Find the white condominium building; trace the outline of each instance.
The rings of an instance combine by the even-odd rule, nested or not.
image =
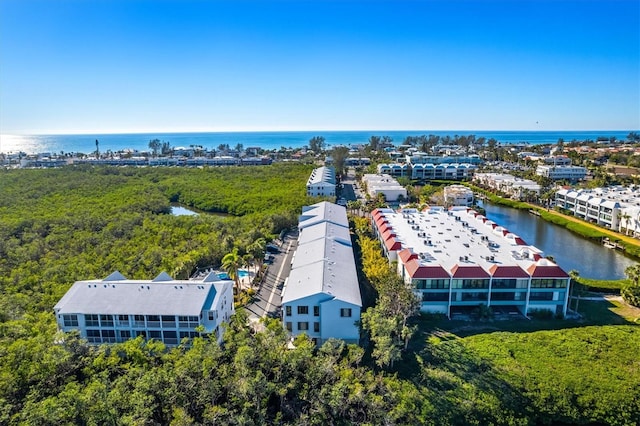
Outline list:
[[[183,338],[192,338],[198,335],[195,327],[202,326],[204,333],[210,333],[221,343],[223,331],[221,325],[228,320],[234,312],[233,301],[233,281],[220,279],[215,273],[211,273],[201,280],[175,280],[164,272],[152,280],[128,280],[117,271],[102,280],[76,281],[54,308],[57,324],[62,331],[78,330],[82,338],[91,343],[111,343],[120,342],[140,336],[161,341],[168,345],[178,345]]]
[[[479,186],[499,191],[512,197],[512,198],[521,199],[526,198],[527,195],[540,195],[541,187],[539,184],[531,180],[519,178],[509,174],[495,173],[478,173],[473,176],[473,181]]]
[[[444,188],[444,196],[445,204],[452,206],[472,206],[474,201],[474,195],[472,190],[463,185],[451,185]]]
[[[464,180],[472,177],[476,169],[476,165],[465,163],[449,163],[433,164],[429,163],[423,164],[393,163],[395,164],[381,164],[376,167],[379,174],[387,174],[393,177],[409,177],[414,180],[421,179],[425,179],[432,180],[436,179],[447,180]]]
[[[336,195],[336,184],[335,169],[330,166],[327,167],[323,166],[313,170],[307,182],[306,189],[307,187],[307,195],[312,196],[321,196],[332,197]]]
[[[633,185],[628,187],[618,186],[590,189],[562,189],[556,192],[556,205],[571,212],[577,217],[610,229],[640,238],[640,187]]]
[[[371,198],[376,198],[380,194],[384,195],[386,201],[393,202],[400,200],[407,200],[407,190],[402,186],[391,176],[387,174],[365,174],[362,179],[363,182],[366,186],[366,190]]]
[[[282,315],[283,324],[292,336],[306,333],[318,346],[330,338],[341,339],[350,343],[359,343],[359,330],[356,324],[360,319],[362,303],[345,208],[328,202],[324,202],[305,207],[300,217],[298,245],[292,261],[292,269],[284,284],[282,299],[283,306]]]
[[[541,165],[536,168],[536,174],[539,176],[547,177],[553,180],[567,180],[572,181],[583,180],[586,176],[586,168],[579,166],[571,166],[549,165]]]
[[[449,316],[468,313],[480,305],[486,305],[507,314],[528,315],[534,310],[546,310],[558,315],[566,314],[570,279],[568,274],[543,254],[539,249],[528,244],[519,237],[471,209],[463,207],[455,207],[448,210],[441,207],[434,207],[425,211],[406,209],[397,212],[391,209],[376,209],[372,214],[373,227],[385,254],[390,262],[397,261],[397,271],[407,284],[411,285],[422,302],[421,311],[443,313]]]

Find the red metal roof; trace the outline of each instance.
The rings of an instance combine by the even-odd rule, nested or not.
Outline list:
[[[388,221],[385,216],[381,216],[375,219],[376,226],[377,224],[378,226],[378,228],[381,224],[385,223],[389,222]]]
[[[569,278],[569,275],[557,265],[549,266],[551,265],[539,265],[533,264],[527,270],[532,278]]]
[[[528,245],[522,238],[518,237],[517,236],[514,240],[517,245]]]
[[[385,245],[386,247],[389,251],[400,250],[402,247],[401,243],[396,240],[394,236],[389,238],[385,240]]]
[[[402,250],[398,253],[399,258],[403,261],[402,262],[406,264],[409,260],[418,258],[417,254],[412,252],[410,249],[407,248]]]
[[[390,228],[386,230],[381,234],[383,240],[387,240],[392,237],[395,237],[396,235],[392,228]]]
[[[387,231],[388,230],[393,229],[391,225],[386,222],[378,226],[379,231],[381,234]]]
[[[488,278],[490,277],[489,273],[479,266],[461,266],[457,264],[451,269],[453,279],[454,278],[458,278],[462,279],[469,278]]]
[[[428,266],[421,266],[419,260],[413,259],[406,264],[405,267],[408,273],[412,278],[423,279],[449,279],[450,277],[449,273],[440,265]]]
[[[493,265],[489,270],[490,274],[495,278],[527,278],[530,276],[523,269],[518,266],[505,266]]]

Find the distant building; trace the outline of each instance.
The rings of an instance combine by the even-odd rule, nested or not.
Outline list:
[[[319,196],[332,197],[336,195],[336,184],[335,169],[331,166],[323,166],[313,170],[307,182],[306,188],[308,196]]]
[[[640,186],[632,185],[627,187],[621,186],[614,186],[602,188],[586,189],[562,189],[556,192],[556,205],[572,212],[576,217],[625,234],[640,238]]]
[[[449,185],[444,188],[444,196],[445,204],[451,206],[465,206],[469,207],[473,205],[474,199],[474,194],[472,190],[465,186],[461,185]]]
[[[298,245],[292,261],[292,269],[284,285],[282,297],[283,308],[282,315],[283,324],[292,336],[304,333],[319,345],[331,338],[341,339],[350,343],[359,343],[359,330],[357,323],[360,319],[362,303],[345,208],[332,203],[322,202],[314,205],[304,207],[299,220],[299,232]]]
[[[345,160],[345,166],[351,167],[356,166],[366,166],[370,165],[371,161],[370,158],[364,157],[350,157],[346,159]]]
[[[386,201],[393,202],[400,200],[407,200],[407,190],[397,182],[394,178],[387,174],[365,174],[362,179],[363,182],[366,186],[366,191],[371,198],[375,198],[380,194],[384,195]]]
[[[586,176],[586,168],[579,166],[569,166],[541,165],[536,168],[536,175],[549,178],[553,180],[563,180],[574,181],[583,180]]]
[[[92,343],[109,343],[122,342],[138,336],[163,342],[167,345],[177,345],[185,337],[191,338],[197,336],[196,327],[203,326],[205,333],[210,333],[221,343],[223,332],[222,323],[227,322],[234,312],[233,301],[233,281],[220,279],[215,273],[211,273],[201,280],[175,280],[163,272],[152,280],[128,280],[117,271],[102,280],[77,281],[73,285],[54,307],[58,327],[63,331],[79,330],[81,337]]]
[[[499,191],[516,199],[522,199],[527,198],[528,195],[540,195],[541,186],[533,180],[519,178],[509,174],[497,173],[476,173],[473,178],[473,182],[482,187],[494,190]]]
[[[446,210],[440,206],[422,212],[415,209],[405,209],[397,212],[391,209],[377,209],[372,212],[372,221],[375,233],[389,262],[397,262],[397,272],[421,299],[421,311],[444,313],[450,317],[460,314],[468,314],[480,305],[491,306],[494,311],[509,316],[530,315],[533,310],[546,310],[556,314],[566,314],[568,304],[569,276],[563,269],[545,257],[541,250],[528,244],[519,237],[473,210],[463,207],[456,207]]]

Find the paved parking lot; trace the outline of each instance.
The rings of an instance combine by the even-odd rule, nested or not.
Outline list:
[[[282,285],[290,273],[292,256],[297,246],[298,230],[295,231],[287,233],[280,245],[280,253],[273,253],[273,259],[269,265],[265,279],[256,294],[252,303],[245,307],[249,314],[250,321],[255,322],[264,316],[279,317],[282,303]]]

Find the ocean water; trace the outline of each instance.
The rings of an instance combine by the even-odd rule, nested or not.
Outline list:
[[[215,132],[193,133],[161,133],[58,135],[18,135],[0,134],[0,152],[8,153],[21,151],[29,154],[40,153],[89,153],[95,151],[97,139],[101,153],[110,150],[114,152],[129,149],[148,151],[149,140],[158,139],[170,143],[172,147],[187,147],[194,145],[215,150],[220,144],[227,144],[232,147],[241,144],[245,147],[258,147],[268,150],[284,148],[297,148],[307,145],[312,136],[324,136],[327,147],[342,145],[348,146],[366,143],[371,135],[390,136],[396,144],[400,144],[407,136],[434,135],[441,136],[468,135],[472,134],[477,137],[494,138],[503,144],[526,143],[534,144],[555,143],[561,137],[567,142],[574,140],[595,140],[599,137],[614,137],[624,140],[630,131],[611,130],[591,131],[461,131],[457,130],[445,131],[414,130],[409,131],[301,131],[279,132]]]

